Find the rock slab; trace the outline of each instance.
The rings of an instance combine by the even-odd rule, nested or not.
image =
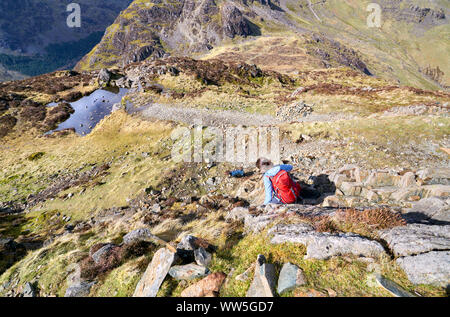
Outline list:
[[[377,258],[385,254],[384,249],[380,243],[360,236],[355,234],[348,233],[342,234],[340,233],[336,234],[316,232],[313,227],[307,224],[301,223],[299,224],[283,224],[275,226],[269,230],[269,235],[272,235],[271,243],[278,244],[286,242],[304,244],[307,248],[307,253],[304,259],[320,259],[324,260],[335,256],[352,255],[362,257]]]
[[[413,256],[409,256],[397,259],[396,262],[405,272],[412,283],[417,284],[427,284],[444,287],[448,287],[450,284],[450,251],[433,251],[427,253]]]
[[[246,294],[246,297],[273,297],[274,295],[276,279],[275,269],[273,264],[267,263],[265,257],[259,254],[255,265],[254,276],[253,280]]]
[[[304,275],[302,270],[297,266],[293,264],[289,263],[285,263],[282,268],[279,277],[277,291],[280,295],[288,291],[292,290],[298,286],[304,285],[306,283],[306,279]]]
[[[132,297],[155,297],[164,279],[169,271],[172,264],[174,260],[175,253],[171,251],[166,248],[160,248],[155,254],[152,260],[138,284]]]
[[[408,224],[408,225],[380,231],[378,233],[381,239],[385,241],[395,256],[404,256],[415,255],[431,251],[444,250],[450,250],[450,225],[442,225]]]

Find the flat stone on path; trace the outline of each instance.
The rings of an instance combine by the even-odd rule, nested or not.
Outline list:
[[[366,257],[377,258],[385,254],[384,249],[380,243],[351,233],[341,233],[335,234],[318,232],[314,231],[313,227],[307,224],[300,223],[298,224],[283,224],[275,226],[269,230],[269,235],[272,235],[271,243],[278,244],[286,242],[304,244],[307,248],[307,253],[304,259],[328,259],[334,256],[352,255],[362,257]]]
[[[443,225],[407,224],[409,225],[382,230],[378,232],[380,238],[387,242],[390,249],[391,249],[395,256],[406,256],[419,254],[431,251],[442,250],[450,250],[450,225]]]
[[[161,248],[154,255],[152,260],[138,284],[132,297],[155,297],[173,262],[174,261],[175,253],[171,251],[166,248]]]
[[[426,284],[444,287],[448,287],[450,283],[450,251],[433,251],[426,253],[413,256],[409,256],[397,259],[396,262],[405,272],[409,280],[414,284]]]

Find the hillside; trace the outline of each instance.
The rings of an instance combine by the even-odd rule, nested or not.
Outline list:
[[[446,70],[448,63],[439,51],[449,44],[442,40],[427,52],[418,39],[429,31],[437,38],[445,36],[446,3],[435,1],[429,11],[421,1],[419,9],[412,9],[403,1],[381,1],[387,14],[382,30],[362,30],[359,39],[350,30],[365,21],[365,9],[355,5],[364,1],[322,1],[311,8],[301,1],[151,1],[135,1],[117,17],[93,51],[80,60],[75,70],[62,70],[0,84],[0,296],[9,297],[254,297],[391,297],[448,297],[450,278],[450,124],[449,111],[450,93],[417,70],[420,64]],[[302,200],[287,205],[265,204],[263,178],[254,163],[259,156],[271,157],[275,164],[291,164],[291,176],[300,183]],[[375,38],[390,37],[389,45],[380,45],[368,39],[369,32]],[[398,56],[388,50],[390,46],[401,52]],[[405,32],[415,33],[404,43]]]
[[[68,12],[67,7],[73,1],[49,0],[25,0],[21,1],[3,0],[0,4],[0,65],[10,71],[7,77],[4,72],[0,72],[0,81],[23,78],[23,76],[33,76],[53,71],[62,68],[72,68],[80,58],[92,49],[101,38],[107,26],[111,24],[120,12],[130,4],[131,0],[110,0],[106,7],[103,1],[82,0],[77,2],[81,9],[81,27],[69,28],[66,22],[67,18],[72,11]]]
[[[369,14],[367,7],[370,1],[344,1],[328,0],[316,2],[311,8],[307,0],[247,1],[216,1],[212,0],[198,1],[134,1],[116,20],[108,29],[101,42],[77,65],[76,69],[98,69],[116,64],[122,66],[149,58],[157,58],[168,54],[197,56],[221,53],[248,59],[233,50],[235,43],[250,50],[269,37],[275,36],[295,39],[284,43],[283,48],[298,64],[293,64],[290,70],[296,72],[296,66],[307,64],[312,60],[326,67],[341,65],[349,66],[398,83],[428,89],[444,89],[449,86],[449,64],[446,57],[450,48],[448,39],[449,27],[448,18],[449,4],[445,1],[426,2],[416,1],[380,1],[382,22],[380,27],[369,27],[367,21]],[[227,45],[233,51],[227,52]]]

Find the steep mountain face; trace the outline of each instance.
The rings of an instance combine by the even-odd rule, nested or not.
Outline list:
[[[76,2],[80,7],[81,27],[69,27],[66,22],[68,17],[73,11],[68,10],[68,5],[74,1],[51,0],[47,1],[37,0],[26,0],[22,1],[4,0],[0,2],[0,62],[6,69],[28,75],[36,75],[52,71],[60,67],[70,68],[99,41],[106,27],[111,24],[118,14],[130,4],[131,0],[110,0],[106,6],[103,1],[80,0]],[[20,79],[21,75],[15,76],[13,72],[8,76],[0,74],[0,80]]]
[[[251,23],[231,1],[200,0],[164,1],[160,0],[150,1],[139,0],[133,2],[116,20],[108,29],[100,44],[76,66],[80,69],[98,68],[117,64],[124,66],[130,63],[141,61],[150,57],[159,58],[169,53],[189,54],[206,51],[221,43],[224,39],[239,36],[258,35],[258,29],[253,27]]]
[[[108,29],[100,43],[76,65],[77,70],[98,69],[115,65],[122,66],[149,58],[159,58],[165,55],[189,55],[206,58],[224,50],[231,52],[236,44],[246,42],[251,50],[256,38],[278,35],[285,37],[295,36],[304,50],[295,54],[299,60],[311,60],[314,69],[318,65],[329,67],[340,65],[349,66],[365,73],[378,76],[404,84],[429,89],[444,89],[450,85],[450,67],[445,57],[450,45],[445,36],[449,31],[449,4],[444,1],[427,2],[419,1],[387,0],[379,1],[381,25],[375,27],[368,21],[375,12],[370,12],[370,1],[344,1],[326,0],[314,3],[304,0],[251,1],[247,0],[191,0],[173,1],[157,0],[151,1],[135,0],[116,20]],[[237,57],[246,60],[241,53]],[[284,62],[280,56],[278,63]]]

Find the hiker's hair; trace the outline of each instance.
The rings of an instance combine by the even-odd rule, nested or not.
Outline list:
[[[269,159],[265,158],[261,157],[263,158],[258,158],[256,162],[256,166],[260,171],[263,167],[264,166],[268,166],[272,165],[272,163]]]

